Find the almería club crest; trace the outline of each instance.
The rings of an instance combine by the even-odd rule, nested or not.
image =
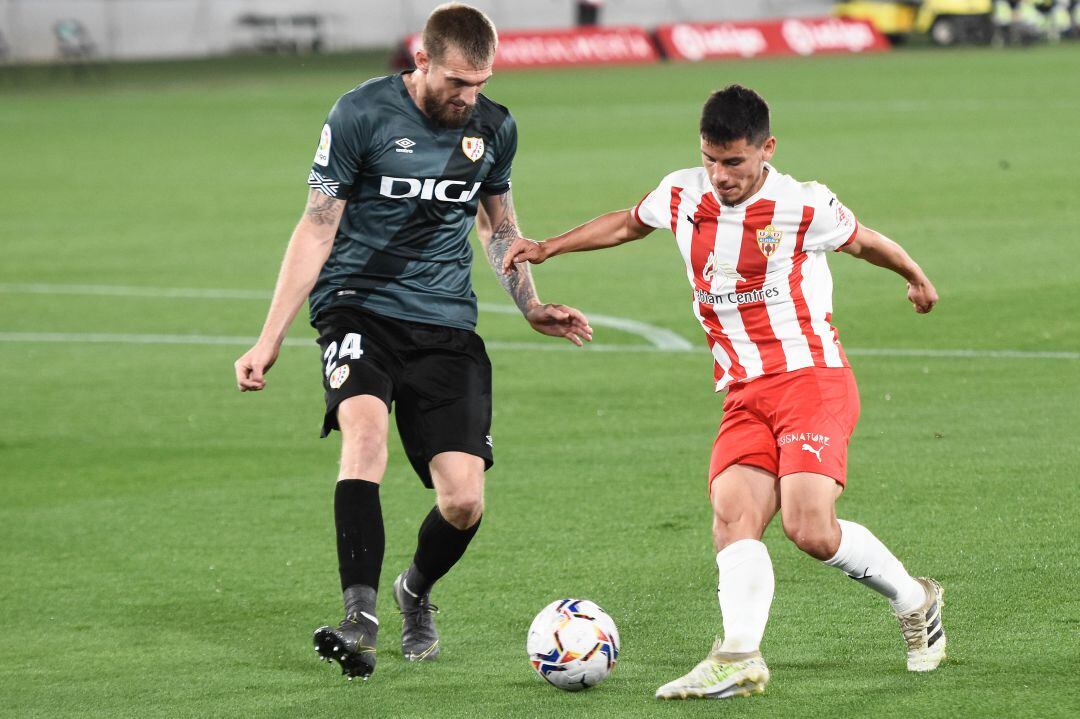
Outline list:
[[[770,224],[764,228],[757,230],[756,236],[758,245],[763,255],[767,258],[771,257],[775,252],[781,241],[783,233]]]
[[[485,149],[485,144],[483,138],[479,137],[463,137],[461,144],[463,153],[474,163],[483,156]]]

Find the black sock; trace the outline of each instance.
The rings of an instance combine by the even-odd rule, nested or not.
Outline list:
[[[434,583],[448,572],[451,567],[460,559],[479,527],[480,520],[466,530],[459,530],[449,523],[441,514],[436,505],[422,522],[418,535],[417,549],[405,580],[409,591],[417,595],[423,595],[429,592]]]
[[[358,618],[366,613],[374,617],[376,613],[376,590],[369,586],[358,584],[343,589],[343,598],[346,617]]]
[[[360,479],[344,479],[337,482],[335,491],[334,508],[341,587],[343,591],[355,585],[364,585],[377,591],[383,560],[385,539],[378,484]]]

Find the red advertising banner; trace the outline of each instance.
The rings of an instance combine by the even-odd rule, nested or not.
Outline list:
[[[642,27],[598,27],[532,31],[514,31],[500,32],[495,64],[496,69],[569,65],[591,65],[653,63],[660,60],[659,53],[651,37]],[[414,34],[405,38],[405,47],[410,60],[420,44],[420,34]]]
[[[755,22],[680,23],[660,26],[657,30],[657,38],[666,56],[672,59],[690,61],[784,55],[810,55],[822,53],[873,52],[888,50],[891,44],[869,21],[830,17],[826,18],[794,18]]]

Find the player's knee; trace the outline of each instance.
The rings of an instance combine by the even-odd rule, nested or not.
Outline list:
[[[792,513],[782,513],[783,528],[786,535],[800,550],[818,559],[825,560],[833,556],[836,552],[839,542],[839,534],[833,526],[833,522],[826,516],[821,517],[811,514],[799,514]]]
[[[744,510],[738,513],[714,511],[713,524],[713,531],[714,543],[718,551],[735,542],[744,539],[760,539],[768,520],[758,512]]]
[[[460,530],[467,529],[475,524],[483,514],[483,496],[481,490],[474,488],[464,488],[439,497],[439,509],[448,523]]]
[[[364,479],[375,482],[380,482],[387,463],[388,453],[386,440],[378,432],[366,431],[360,427],[354,427],[342,432],[341,474],[345,476]]]
[[[387,443],[384,438],[373,432],[366,432],[362,430],[356,430],[343,435],[343,446],[351,454],[363,458],[368,461],[385,463],[388,455]]]

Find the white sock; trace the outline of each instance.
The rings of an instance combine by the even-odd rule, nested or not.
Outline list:
[[[827,566],[836,567],[852,578],[886,597],[897,614],[902,614],[915,610],[923,604],[926,598],[926,593],[922,585],[909,575],[901,562],[890,552],[888,548],[865,527],[856,523],[840,519],[841,535],[840,545],[835,555],[824,562]]]
[[[723,620],[724,636],[720,651],[738,653],[758,651],[768,618],[774,591],[774,576],[770,557],[765,544],[757,540],[743,539],[728,545],[716,555],[719,577],[717,593]]]

